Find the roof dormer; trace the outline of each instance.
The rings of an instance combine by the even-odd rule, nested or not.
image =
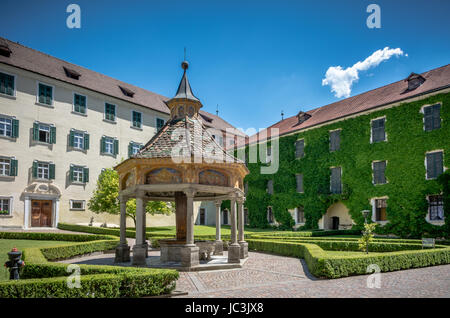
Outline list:
[[[300,124],[302,123],[311,117],[311,115],[302,111],[301,111],[297,114],[298,124]]]
[[[64,66],[63,66],[66,76],[73,79],[78,80],[81,76],[81,74],[72,69],[68,68]]]
[[[426,79],[422,76],[420,74],[412,73],[404,80],[408,82],[408,86],[407,91],[411,91],[417,88],[424,83]]]
[[[10,56],[12,52],[9,47],[7,43],[7,42],[2,39],[0,39],[0,55],[7,57],[11,57]]]

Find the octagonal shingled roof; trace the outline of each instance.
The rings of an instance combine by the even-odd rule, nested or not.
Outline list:
[[[191,156],[198,155],[202,155],[202,163],[206,158],[206,162],[217,161],[240,163],[244,162],[228,153],[219,145],[208,131],[201,121],[194,116],[191,118],[187,116],[180,119],[175,119],[169,120],[149,142],[136,154],[130,158],[179,158],[187,156],[173,147],[188,149]],[[183,144],[183,140],[188,142]]]

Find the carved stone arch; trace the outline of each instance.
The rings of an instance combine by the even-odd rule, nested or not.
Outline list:
[[[218,169],[210,168],[203,170],[199,172],[199,184],[209,185],[224,186],[229,186],[230,180],[228,179],[230,179],[229,175],[225,173]]]
[[[129,172],[122,178],[120,186],[121,186],[121,190],[124,190],[136,184],[135,180],[135,176],[134,172]]]
[[[50,183],[34,182],[25,188],[24,193],[25,194],[35,194],[48,195],[56,197],[60,197],[61,195],[61,190],[55,185]]]
[[[182,176],[181,172],[175,169],[167,167],[162,167],[158,168],[152,169],[145,173],[145,184],[177,184],[182,183]]]

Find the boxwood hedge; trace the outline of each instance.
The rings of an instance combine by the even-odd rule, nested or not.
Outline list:
[[[68,258],[98,251],[110,250],[118,245],[118,237],[103,235],[91,235],[48,233],[32,233],[0,232],[0,238],[7,239],[32,239],[73,241],[75,244],[42,248],[27,248],[23,250],[23,256],[26,266],[22,268],[21,280],[15,281],[0,282],[0,298],[12,297],[138,297],[165,294],[173,290],[179,275],[177,271],[173,270],[94,265],[79,265],[80,269],[81,288],[67,288],[67,276],[72,274],[66,270],[70,264],[48,262],[54,260]]]
[[[326,251],[315,242],[314,244],[301,242],[286,242],[278,240],[248,239],[249,250],[269,252],[280,255],[304,258],[310,272],[315,276],[329,278],[338,278],[353,275],[366,274],[368,265],[377,264],[382,272],[444,264],[450,264],[450,247],[444,246],[438,246],[434,249],[414,250],[406,250],[374,255],[368,254],[346,256],[331,256],[327,255]]]

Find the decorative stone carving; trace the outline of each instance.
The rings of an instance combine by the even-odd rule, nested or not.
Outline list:
[[[181,183],[182,181],[181,173],[178,171],[174,169],[170,168],[161,168],[150,171],[146,176],[146,184],[160,184]]]
[[[200,184],[211,185],[224,186],[228,186],[228,180],[227,176],[220,172],[215,170],[208,169],[208,170],[201,171],[199,174],[199,182]]]

